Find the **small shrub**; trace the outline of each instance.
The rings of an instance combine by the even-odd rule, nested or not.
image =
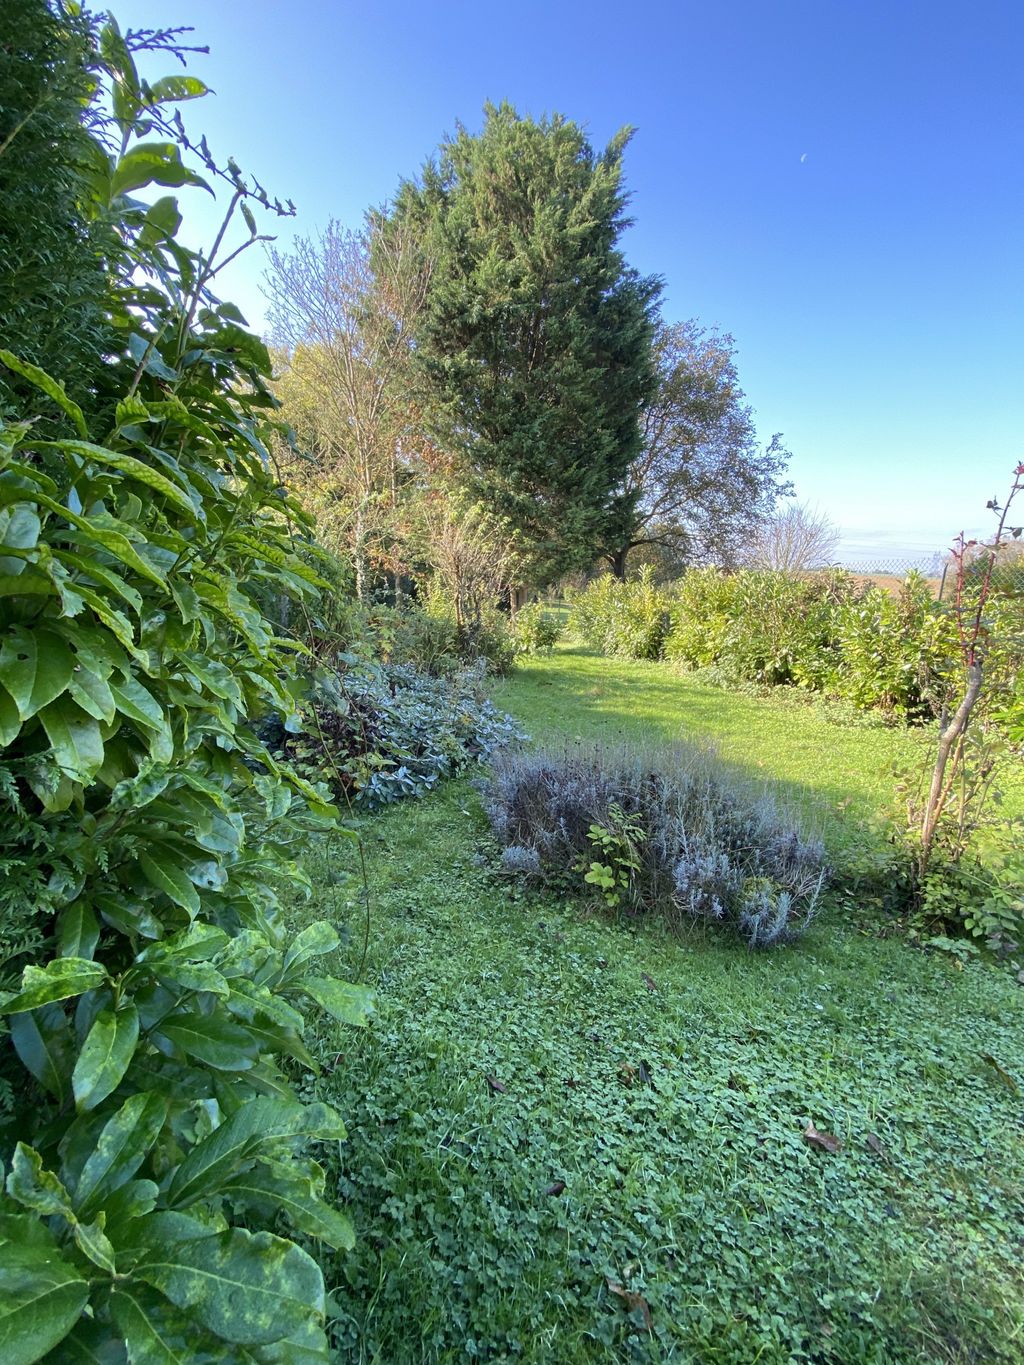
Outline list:
[[[511,717],[497,710],[484,693],[485,668],[481,663],[440,679],[405,665],[363,665],[341,674],[321,669],[308,706],[303,709],[300,732],[290,735],[276,716],[264,723],[264,740],[293,763],[307,780],[324,783],[333,794],[374,810],[405,797],[425,795],[443,778],[455,775],[471,764],[487,760],[495,751],[524,737]]]
[[[608,574],[592,583],[580,594],[574,597],[570,628],[582,642],[604,654],[619,657],[650,660],[660,658],[670,623],[670,600],[664,592],[654,586],[651,567],[644,567],[638,580],[623,582]]]
[[[539,603],[534,603],[521,608],[516,616],[514,624],[514,633],[520,649],[523,653],[550,653],[562,635],[562,624],[558,616],[548,611]]]
[[[506,847],[505,869],[528,865],[531,875],[568,889],[578,888],[578,874],[584,870],[610,906],[621,904],[634,913],[659,912],[678,924],[697,920],[728,925],[753,948],[790,940],[809,921],[826,875],[822,844],[799,831],[768,793],[753,789],[725,771],[710,752],[682,747],[655,755],[634,751],[579,747],[564,752],[498,753],[485,789],[486,808],[496,835]]]

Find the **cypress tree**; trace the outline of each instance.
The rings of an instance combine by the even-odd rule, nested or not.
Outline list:
[[[661,283],[628,267],[617,242],[628,224],[621,162],[632,131],[624,129],[597,155],[577,124],[559,115],[534,121],[505,104],[486,107],[483,131],[473,136],[461,126],[425,167],[419,181],[402,183],[390,221],[413,227],[431,272],[427,302],[415,327],[416,352],[430,436],[449,453],[468,492],[514,523],[534,560],[538,580],[592,562],[600,546],[624,475],[640,448],[639,416],[656,385],[651,356],[652,314]]]

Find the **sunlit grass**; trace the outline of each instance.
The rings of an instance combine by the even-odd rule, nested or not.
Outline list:
[[[1024,1035],[1020,989],[993,968],[957,965],[847,927],[833,909],[794,948],[759,956],[701,933],[674,940],[654,924],[615,923],[552,898],[525,898],[494,873],[494,849],[474,791],[464,782],[362,824],[373,891],[365,973],[381,994],[377,1022],[362,1035],[322,1024],[320,1095],[343,1110],[351,1132],[334,1175],[360,1230],[356,1252],[325,1263],[334,1294],[338,1361],[566,1361],[789,1362],[1018,1361],[1024,1358],[1024,1299],[1020,1273],[1024,1200],[1021,1100],[992,1061],[1017,1082]],[[778,777],[829,810],[836,829],[885,795],[885,769],[918,741],[893,731],[829,729],[818,713],[681,685],[660,666],[619,665],[565,652],[531,664],[500,693],[537,738],[676,739],[681,731],[711,734],[728,761]],[[323,902],[306,913],[333,913],[338,866],[313,859]],[[353,906],[352,941],[336,967],[354,973],[362,955],[362,925]],[[808,1121],[843,1144],[829,1153],[803,1137]]]

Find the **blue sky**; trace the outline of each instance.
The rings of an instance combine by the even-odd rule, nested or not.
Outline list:
[[[484,102],[507,98],[523,113],[561,112],[583,123],[597,146],[625,123],[638,129],[625,161],[635,223],[622,242],[632,264],[665,279],[664,312],[669,321],[693,317],[733,333],[740,377],[765,438],[783,431],[798,493],[842,527],[846,557],[915,556],[944,548],[957,530],[986,531],[985,501],[1008,484],[1010,469],[1024,457],[1024,118],[1021,114],[1024,7],[1018,1],[741,0],[694,3],[493,3],[321,0],[126,0],[115,9],[123,26],[188,23],[211,52],[190,65],[218,93],[185,109],[190,125],[299,209],[279,235],[314,231],[333,216],[354,227],[367,206],[388,200],[401,177],[414,174],[456,120],[476,129]],[[262,326],[261,261],[253,252],[236,267],[225,290]],[[194,241],[209,239],[213,214],[198,204],[190,210]]]

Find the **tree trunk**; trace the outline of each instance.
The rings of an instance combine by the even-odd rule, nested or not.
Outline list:
[[[366,524],[364,503],[361,497],[356,508],[354,525],[353,554],[356,597],[360,602],[364,602],[367,589]]]
[[[954,715],[942,729],[922,824],[921,837],[922,844],[920,866],[922,877],[927,869],[936,827],[944,809],[949,789],[946,779],[947,767],[955,746],[965,733],[971,714],[980,694],[983,677],[981,662],[974,662],[968,666],[968,684],[964,695]]]
[[[626,562],[630,547],[624,547],[613,553],[610,553],[608,557],[611,564],[612,573],[621,581],[625,581],[626,575]]]

